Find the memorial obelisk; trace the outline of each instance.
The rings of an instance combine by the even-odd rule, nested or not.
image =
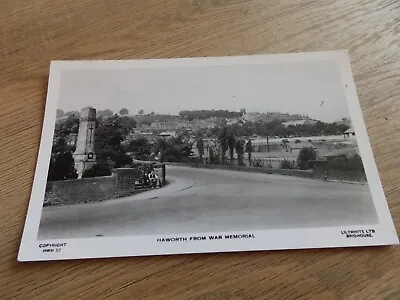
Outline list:
[[[82,109],[80,116],[80,121],[76,147],[73,157],[75,162],[75,168],[78,174],[78,179],[81,179],[84,171],[89,169],[95,164],[96,160],[94,149],[94,145],[96,118],[96,109],[90,107],[86,107]]]

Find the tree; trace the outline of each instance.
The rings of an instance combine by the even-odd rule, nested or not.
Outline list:
[[[72,154],[69,152],[58,153],[54,158],[51,159],[49,169],[48,177],[48,181],[64,180],[69,179],[76,179],[78,176],[76,170],[74,166],[74,160]]]
[[[227,142],[229,150],[230,159],[231,163],[233,163],[234,157],[235,143],[235,141],[236,143],[234,133],[230,132],[227,138]]]
[[[221,130],[220,130],[218,139],[220,144],[221,156],[221,163],[224,164],[225,162],[225,154],[228,149],[228,132],[227,127],[223,126]]]
[[[121,116],[115,115],[103,121],[99,121],[99,123],[96,129],[95,144],[95,150],[98,161],[108,163],[112,167],[123,167],[130,164],[133,160],[128,156],[127,156],[121,144],[124,137],[124,130],[121,123]]]
[[[133,153],[136,159],[141,160],[148,160],[150,156],[151,152],[151,146],[147,139],[143,137],[139,138],[131,141],[128,146],[128,151]]]
[[[119,113],[121,116],[128,115],[129,114],[129,110],[126,108],[122,108],[119,112]]]
[[[64,116],[78,116],[79,118],[80,113],[77,111],[69,111],[65,113]]]
[[[108,109],[104,109],[106,110],[101,110],[97,111],[97,116],[100,117],[108,118],[112,116],[113,116],[113,111],[112,111]]]
[[[142,126],[143,125],[150,126],[152,123],[152,121],[147,119],[145,120],[143,120],[140,122]]]
[[[305,147],[303,148],[302,148],[297,159],[297,163],[299,168],[303,170],[309,169],[312,168],[312,161],[316,160],[317,155],[316,150],[310,147]]]
[[[161,162],[167,161],[170,162],[181,162],[186,160],[190,155],[192,151],[192,147],[191,144],[184,140],[182,137],[178,136],[178,137],[166,140],[162,139],[158,139],[155,145],[154,153],[159,153]]]
[[[312,123],[307,123],[300,125],[294,125],[284,126],[283,123],[285,118],[275,117],[269,121],[247,122],[241,124],[239,123],[228,126],[229,129],[234,129],[235,135],[238,136],[249,136],[254,135],[267,136],[278,136],[282,138],[292,136],[314,136],[326,134],[327,135],[340,135],[350,127],[340,122],[326,123],[319,121]],[[218,135],[214,132],[219,129],[215,128],[213,135]],[[294,116],[286,119],[293,120]],[[298,116],[298,118],[305,118],[301,116]]]
[[[65,138],[71,134],[77,134],[79,129],[79,115],[69,114],[66,119],[62,120],[61,120],[55,124],[54,137],[57,138]]]
[[[127,134],[135,128],[136,128],[137,124],[136,120],[129,116],[125,115],[121,117],[121,125],[124,130],[124,133]]]
[[[235,150],[237,154],[238,158],[238,164],[240,165],[244,165],[243,159],[244,149],[244,141],[242,140],[236,140],[235,146]]]
[[[210,165],[211,164],[219,164],[220,162],[220,157],[217,151],[214,151],[214,148],[210,147],[209,150]]]
[[[212,135],[213,136],[217,136],[221,129],[219,127],[215,126],[214,128],[213,126],[210,130],[210,131]]]
[[[191,155],[192,151],[192,146],[190,142],[188,140],[181,136],[176,137],[178,138],[174,138],[170,140],[170,144],[172,144],[172,147],[177,147],[180,153],[180,157],[185,160],[186,159]]]
[[[197,139],[196,144],[197,149],[199,153],[200,159],[202,160],[204,153],[204,141],[201,137]]]
[[[65,114],[63,110],[61,109],[57,109],[56,113],[56,117],[59,118],[63,117]]]
[[[246,150],[246,151],[248,154],[249,166],[251,166],[251,154],[253,151],[253,149],[252,144],[250,139],[246,144],[245,146]]]
[[[55,144],[53,145],[51,158],[49,167],[48,176],[48,181],[64,180],[69,179],[77,179],[78,175],[74,166],[74,160],[70,149],[63,138],[59,138]]]
[[[139,110],[138,114],[142,116],[143,114],[144,116],[144,110],[142,109],[140,110]]]
[[[210,164],[214,164],[215,163],[215,159],[214,152],[213,148],[209,147],[208,149],[209,153],[208,155],[209,155]]]
[[[112,116],[103,121],[100,121],[98,125],[96,130],[95,147],[97,149],[101,149],[105,147],[114,147],[119,146],[123,138],[123,128],[121,122],[121,118],[117,115]]]

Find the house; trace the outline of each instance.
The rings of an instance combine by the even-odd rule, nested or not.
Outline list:
[[[192,128],[192,124],[190,121],[181,119],[179,118],[176,118],[172,119],[167,119],[153,122],[150,126],[151,129],[169,131],[177,130],[178,129],[188,129]]]
[[[308,119],[303,119],[301,120],[295,120],[282,123],[282,125],[286,127],[291,126],[308,125],[312,125],[316,123],[316,121]]]
[[[245,122],[256,122],[260,120],[261,114],[257,112],[250,112],[248,113],[247,113],[242,116],[242,120]]]
[[[176,132],[174,131],[165,131],[167,132],[162,132],[158,135],[159,137],[167,139],[170,138],[176,137]]]
[[[354,136],[355,136],[355,132],[353,128],[351,126],[349,129],[344,132],[344,137],[347,138]]]
[[[238,124],[240,120],[241,119],[235,118],[231,118],[233,119],[228,119],[227,118],[226,123],[228,126],[231,125]]]
[[[128,142],[132,140],[136,140],[141,138],[145,138],[146,139],[150,142],[155,141],[155,139],[158,137],[150,131],[138,130],[133,130],[133,131],[129,133],[125,139],[126,142]]]

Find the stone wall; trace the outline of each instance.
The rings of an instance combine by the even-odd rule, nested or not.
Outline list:
[[[135,181],[139,179],[140,176],[137,170],[138,169],[130,168],[121,168],[119,169],[113,169],[112,171],[112,175],[115,179],[115,193],[116,193],[118,197],[127,196],[133,194],[135,191]]]
[[[52,205],[85,203],[96,202],[116,198],[118,195],[115,185],[116,179],[114,176],[103,176],[105,177],[86,178],[82,179],[68,180],[48,182],[46,188],[44,203],[44,205]]]
[[[276,174],[290,176],[294,176],[308,178],[313,178],[313,174],[314,174],[312,170],[285,169],[260,168],[251,167],[245,166],[225,165],[203,164],[181,163],[167,163],[167,165],[187,166],[196,168],[213,169],[219,169],[239,171],[250,172],[262,173],[269,174]]]
[[[124,168],[122,169],[114,169],[111,176],[107,176],[99,177],[68,180],[48,182],[46,188],[44,203],[45,206],[50,205],[62,205],[97,202],[116,198],[131,195],[135,192],[135,181],[138,180],[138,173],[136,168]]]
[[[220,169],[262,173],[269,174],[274,174],[307,178],[312,178],[324,180],[335,180],[344,181],[365,183],[367,181],[365,173],[363,169],[359,169],[355,168],[346,170],[335,168],[328,168],[328,165],[326,161],[315,161],[313,170],[286,169],[262,168],[249,167],[247,166],[223,165],[206,164],[184,163],[167,163],[167,165],[187,166],[196,168],[213,169]]]

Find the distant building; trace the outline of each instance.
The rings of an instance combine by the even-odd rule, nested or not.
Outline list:
[[[354,127],[350,127],[349,129],[344,132],[344,136],[345,138],[349,138],[355,136],[355,132],[353,128]]]
[[[135,131],[130,132],[127,136],[123,142],[125,144],[130,142],[130,141],[139,139],[144,138],[149,142],[154,142],[157,138],[158,136],[149,131],[133,130]]]
[[[238,124],[240,120],[241,119],[235,118],[231,119],[227,119],[226,121],[226,125],[229,125],[227,126],[231,125]]]
[[[152,128],[148,125],[144,124],[141,124],[136,128],[142,131],[150,131],[151,129]]]
[[[315,120],[305,119],[303,120],[295,120],[282,123],[285,127],[291,126],[306,125],[312,125],[316,123],[316,121]]]
[[[247,112],[240,118],[245,122],[270,122],[276,120],[286,120],[287,126],[292,125],[296,125],[297,123],[301,124],[304,122],[310,122],[310,124],[314,123],[316,121],[311,120],[307,115],[293,114],[274,112],[263,113],[259,112]]]
[[[167,132],[163,132],[158,135],[159,137],[167,139],[170,138],[176,137],[176,132],[174,131],[169,131]]]
[[[170,119],[157,121],[153,122],[150,126],[151,129],[157,130],[172,131],[180,129],[190,129],[193,127],[191,121],[186,120],[178,118],[173,118],[175,119]]]
[[[250,112],[248,113],[247,113],[242,116],[242,120],[246,122],[258,122],[260,120],[261,114],[257,112]]]
[[[213,118],[204,119],[200,119],[194,120],[192,122],[193,129],[198,129],[200,128],[205,129],[209,129],[214,127],[217,126],[218,122],[217,118],[213,117]]]

